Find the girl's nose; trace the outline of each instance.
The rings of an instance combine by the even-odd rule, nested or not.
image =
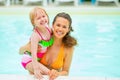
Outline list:
[[[40,20],[45,23],[47,21],[43,18]]]
[[[44,21],[45,20],[41,18],[41,22],[43,23]]]

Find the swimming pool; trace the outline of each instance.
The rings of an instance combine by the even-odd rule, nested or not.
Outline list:
[[[73,14],[71,16],[73,20],[73,25],[74,32],[71,34],[78,40],[78,44],[75,49],[71,66],[70,72],[70,76],[90,76],[109,77],[120,77],[120,52],[120,35],[119,37],[120,31],[120,15],[88,15],[76,14],[78,15]],[[20,47],[21,46],[27,42],[28,42],[30,35],[32,31],[32,27],[30,23],[28,15],[0,15],[0,58],[1,63],[0,68],[0,74],[28,74],[26,70],[21,66],[20,61],[21,63],[21,58],[22,56],[18,54],[18,51]],[[48,15],[50,16],[50,20],[52,21],[53,17],[53,15]]]

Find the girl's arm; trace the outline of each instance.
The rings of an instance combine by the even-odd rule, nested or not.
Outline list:
[[[30,45],[31,43],[30,49],[31,47],[31,52],[33,64],[33,68],[35,63],[36,65],[37,61],[37,53],[38,43],[39,39],[37,34],[38,33],[34,32],[33,33],[31,36],[31,40],[30,43],[31,41]]]
[[[41,78],[41,74],[40,73],[48,74],[49,70],[49,69],[42,64],[37,61],[37,53],[38,47],[38,43],[40,40],[40,36],[35,32],[34,32],[31,37],[31,51],[32,55],[31,53],[32,57],[32,60],[34,72],[35,76],[39,78],[40,76]]]
[[[42,73],[38,62],[37,59],[37,51],[39,38],[36,32],[33,32],[31,36],[31,47],[30,45],[31,50],[32,62],[34,73],[35,77],[39,79],[43,78],[42,74],[40,73]]]

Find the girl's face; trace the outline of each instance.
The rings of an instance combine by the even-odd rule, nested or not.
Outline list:
[[[57,17],[56,20],[53,25],[53,32],[55,36],[55,37],[59,38],[63,38],[69,31],[69,21],[66,19],[62,17]]]
[[[35,24],[38,25],[43,25],[48,24],[48,17],[46,13],[45,14],[44,10],[38,10],[35,15]]]

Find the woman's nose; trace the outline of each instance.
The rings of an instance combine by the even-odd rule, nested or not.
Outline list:
[[[62,30],[62,27],[60,25],[59,30]]]

